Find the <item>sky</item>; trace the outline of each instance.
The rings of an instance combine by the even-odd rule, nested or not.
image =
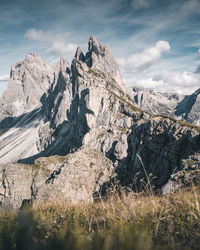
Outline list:
[[[190,94],[200,87],[200,0],[80,0],[0,0],[0,96],[6,87],[9,76],[12,63],[24,60],[28,53],[33,52],[38,54],[51,64],[55,65],[61,56],[71,62],[76,50],[79,45],[85,53],[87,50],[87,45],[90,35],[94,35],[100,42],[104,44],[108,43],[119,64],[125,83],[130,86],[137,86],[154,89],[163,92],[173,92],[181,94]]]

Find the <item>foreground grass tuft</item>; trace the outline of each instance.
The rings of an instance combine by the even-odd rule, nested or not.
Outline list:
[[[199,249],[200,243],[200,187],[194,187],[183,190],[175,194],[163,197],[158,197],[151,195],[132,194],[129,198],[120,199],[116,198],[106,202],[102,202],[90,205],[79,205],[75,206],[64,204],[50,204],[43,206],[35,206],[31,208],[10,213],[2,213],[0,216],[0,249],[18,249],[22,250],[37,249],[59,250],[72,249],[93,249],[97,250],[104,249],[124,249]]]

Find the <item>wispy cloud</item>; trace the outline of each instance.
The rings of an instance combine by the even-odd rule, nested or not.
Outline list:
[[[136,9],[141,9],[150,7],[151,3],[150,2],[152,1],[148,0],[132,0],[131,4],[134,10],[135,9],[138,10]]]
[[[46,32],[42,30],[30,29],[25,33],[25,37],[31,40],[37,41],[41,41],[46,43],[49,45],[50,45],[46,50],[46,52],[57,56],[65,56],[65,55],[70,53],[74,53],[77,47],[77,45],[73,43],[66,42],[69,33],[57,34],[53,34],[53,32],[52,31],[48,31]]]
[[[0,75],[0,82],[5,82],[9,80],[10,76],[8,75]]]

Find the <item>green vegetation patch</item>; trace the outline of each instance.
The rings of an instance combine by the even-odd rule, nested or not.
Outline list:
[[[88,68],[88,73],[92,74],[96,77],[99,77],[105,79],[105,75],[102,71],[101,73],[95,71],[90,68]]]
[[[57,163],[61,163],[67,160],[68,158],[68,156],[64,156],[54,155],[52,156],[46,157],[42,157],[35,160],[35,164],[38,164],[42,165],[40,164],[47,165]]]
[[[178,123],[179,125],[188,127],[188,128],[196,130],[199,134],[200,132],[200,126],[198,126],[194,124],[184,121],[175,119],[174,117],[161,115],[155,115],[152,117],[160,117],[165,119],[169,119],[175,123]]]
[[[5,110],[1,113],[4,115],[8,116],[12,116],[14,115],[9,112],[10,111]]]
[[[198,126],[194,124],[189,123],[181,120],[177,120],[177,124],[178,122],[181,126],[185,126],[195,130],[199,133],[200,133],[200,126]]]

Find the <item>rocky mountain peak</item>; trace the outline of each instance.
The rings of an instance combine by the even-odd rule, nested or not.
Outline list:
[[[88,44],[88,50],[89,52],[93,52],[98,55],[99,54],[103,54],[105,52],[105,48],[94,36],[90,36]]]
[[[49,70],[50,68],[54,68],[49,64],[45,61],[45,60],[35,53],[29,53],[26,57],[24,61],[21,63],[28,69],[34,69],[35,67],[40,68],[38,67],[47,68]]]
[[[10,114],[13,116],[18,116],[30,111],[36,108],[41,106],[41,98],[45,92],[46,93],[50,86],[53,80],[54,76],[55,68],[44,61],[41,57],[34,53],[29,53],[24,61],[18,62],[12,65],[10,75],[10,80],[8,81],[8,85],[7,89],[1,97],[0,100],[0,104],[3,109],[1,112]]]
[[[83,61],[84,62],[85,61],[85,57],[80,47],[78,45],[75,55],[75,59],[79,61]]]
[[[126,90],[120,71],[119,67],[108,45],[103,45],[93,36],[92,35],[89,39],[88,46],[88,51],[85,56],[86,58],[85,63],[86,61],[87,66],[97,72],[102,72],[107,76],[115,80],[119,86],[123,91],[127,91]]]
[[[38,60],[36,59],[43,60],[38,54],[30,52],[27,56],[25,60],[31,59],[35,60],[34,59]]]
[[[29,53],[24,60],[24,61],[13,64],[11,70],[11,77],[14,76],[18,77],[23,74],[26,73],[28,73],[37,78],[37,73],[40,72],[44,72],[44,74],[54,70],[54,67],[49,64],[38,55],[34,53]]]
[[[62,59],[61,57],[56,67],[56,69],[59,73],[60,71],[69,73],[70,71],[70,67],[69,63],[65,60],[66,59],[62,57]]]

